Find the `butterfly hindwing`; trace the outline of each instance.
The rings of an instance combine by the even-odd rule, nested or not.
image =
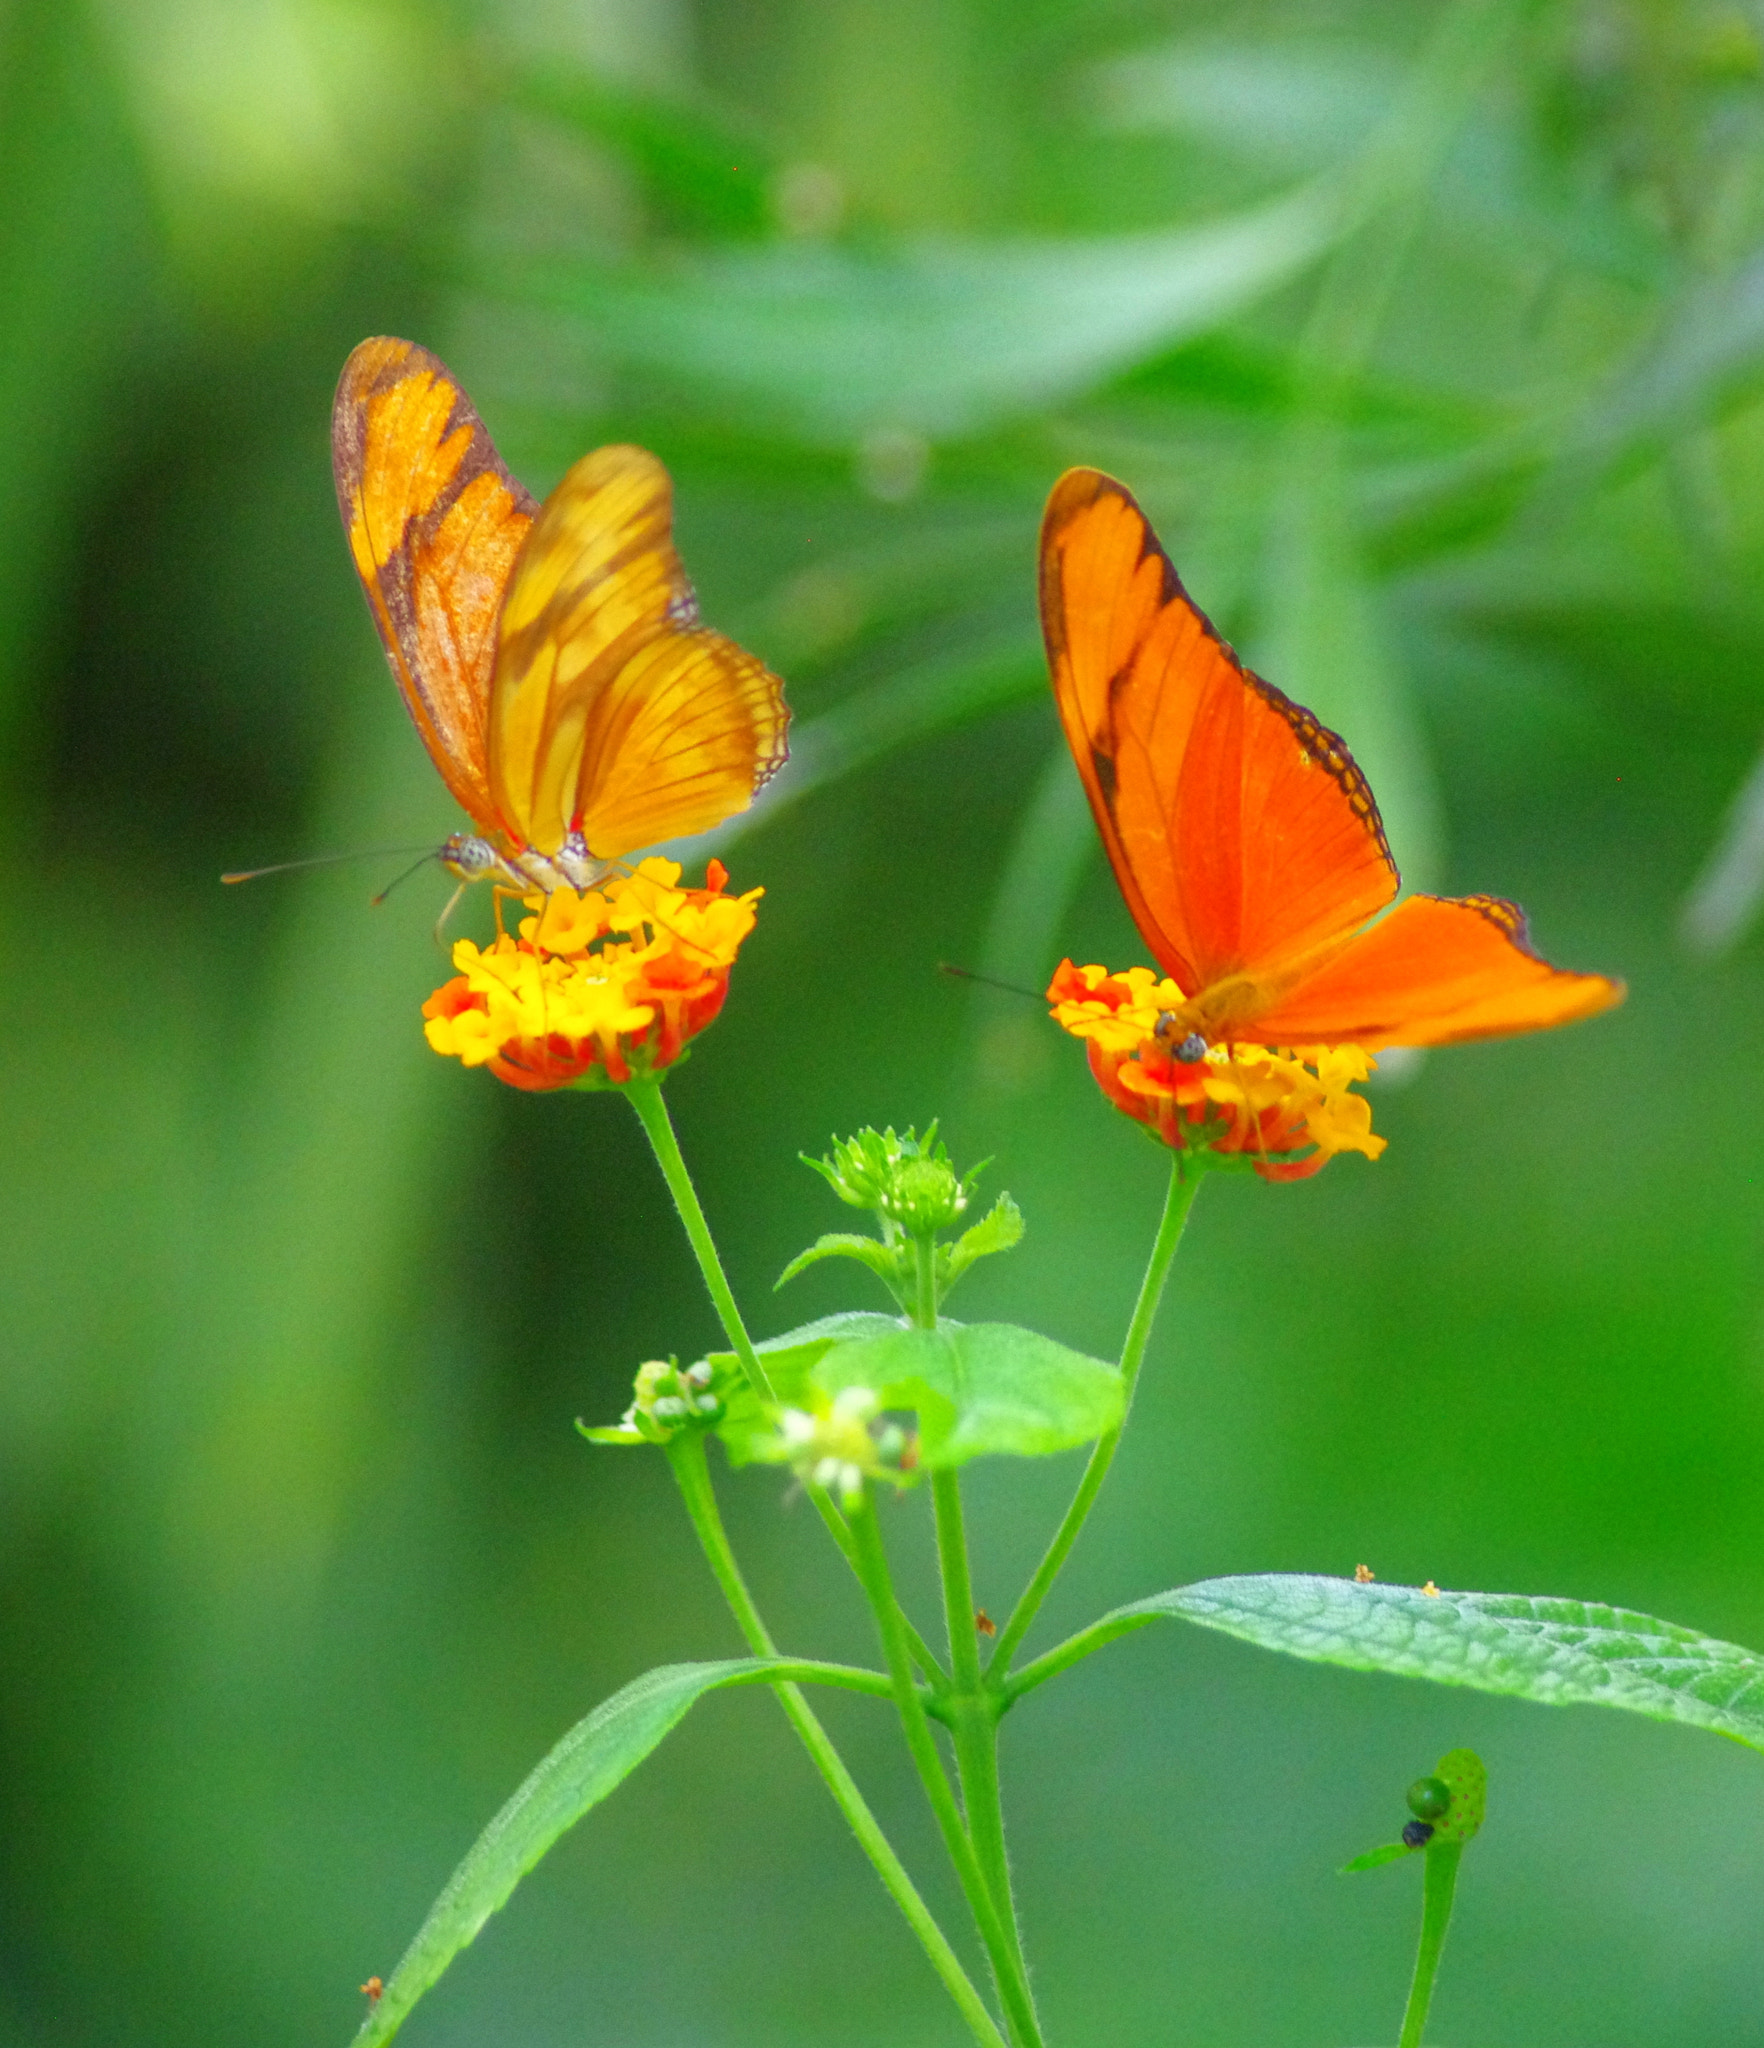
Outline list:
[[[360,343],[345,365],[332,413],[333,465],[341,513],[357,570],[406,706],[453,796],[483,829],[498,824],[488,775],[488,731],[497,619],[515,561],[539,507],[503,464],[478,414],[440,359],[411,342],[381,337]]]
[[[521,554],[503,611],[493,687],[490,782],[504,825],[524,842],[548,853],[577,825],[598,859],[704,830],[742,809],[785,758],[786,711],[779,682],[755,657],[697,623],[697,608],[671,536],[672,487],[661,463],[640,448],[614,445],[578,461],[547,502]]]
[[[1524,915],[1514,903],[1488,896],[1448,899],[1418,894],[1363,932],[1256,1021],[1243,1035],[1263,1044],[1354,1043],[1372,1050],[1391,1045],[1433,1045],[1545,1028],[1596,1014],[1622,1000],[1623,984],[1604,976],[1558,969],[1532,949]]]
[[[1397,877],[1371,793],[1341,739],[1242,666],[1187,593],[1131,493],[1095,470],[1074,470],[1054,488],[1042,529],[1041,605],[1056,701],[1118,882],[1148,946],[1185,992],[1258,970],[1278,977],[1290,964],[1340,941],[1396,895]]]

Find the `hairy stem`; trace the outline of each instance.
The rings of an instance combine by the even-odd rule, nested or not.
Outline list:
[[[947,1710],[954,1743],[967,1829],[1027,1996],[1032,1999],[1009,1870],[997,1757],[1000,1704],[986,1687],[979,1656],[976,1617],[959,1476],[954,1468],[941,1468],[932,1475],[932,1488],[952,1677]]]
[[[840,1810],[982,2048],[1008,2048],[979,1993],[888,1840],[827,1733],[793,1682],[773,1686],[779,1701]],[[702,1549],[742,1634],[756,1655],[774,1657],[778,1652],[740,1571],[715,1499],[702,1434],[689,1430],[671,1440],[665,1450]],[[888,1689],[898,1697],[898,1683],[891,1673]]]
[[[1162,1215],[1122,1351],[1120,1369],[1124,1385],[1124,1406],[1120,1423],[1097,1441],[1070,1506],[1029,1584],[999,1636],[988,1668],[1003,1675],[1075,1545],[1105,1480],[1129,1420],[1137,1380],[1168,1274],[1200,1181],[1200,1172],[1176,1151]]]
[[[1022,1968],[952,1791],[914,1675],[911,1651],[872,1502],[864,1496],[847,1509],[861,1576],[874,1611],[906,1740],[993,1969],[1013,2041],[1021,2048],[1041,2048],[1042,2039]]]
[[[658,1080],[637,1078],[621,1089],[639,1118],[666,1181],[722,1326],[755,1394],[768,1401],[774,1398],[771,1385],[744,1323],[715,1246],[714,1240],[683,1158]]]
[[[1434,1840],[1425,1851],[1423,1914],[1414,1972],[1398,2048],[1421,2048],[1436,1977],[1451,1917],[1456,1880],[1463,1847],[1462,1842]]]

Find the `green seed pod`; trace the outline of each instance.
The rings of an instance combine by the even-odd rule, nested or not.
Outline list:
[[[1436,1776],[1425,1776],[1412,1783],[1406,1795],[1406,1802],[1412,1814],[1421,1822],[1437,1823],[1449,1811],[1452,1796],[1449,1786]]]

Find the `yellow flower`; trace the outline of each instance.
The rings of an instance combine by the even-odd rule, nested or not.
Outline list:
[[[1111,1101],[1175,1149],[1249,1156],[1257,1173],[1273,1181],[1308,1177],[1339,1151],[1354,1150],[1376,1159],[1387,1142],[1372,1133],[1370,1104],[1351,1091],[1376,1065],[1367,1052],[1352,1045],[1273,1049],[1245,1045],[1209,1046],[1195,1037],[1173,1045],[1159,1023],[1184,1003],[1178,984],[1140,966],[1116,975],[1097,965],[1078,967],[1067,959],[1057,970],[1047,992],[1056,1022],[1085,1043],[1092,1073]]]
[[[719,861],[710,861],[703,889],[681,889],[679,864],[652,856],[630,874],[611,878],[598,889],[579,894],[567,887],[531,897],[517,938],[502,933],[488,949],[462,939],[452,949],[456,975],[424,1003],[425,1033],[432,1048],[523,1089],[614,1085],[660,1072],[680,1058],[687,1044],[719,1014],[734,959],[755,921],[759,888],[735,898],[724,893],[728,875]]]

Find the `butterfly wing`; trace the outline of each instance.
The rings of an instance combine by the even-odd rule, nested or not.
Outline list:
[[[1357,936],[1239,1035],[1263,1044],[1352,1043],[1372,1049],[1394,1045],[1432,1045],[1545,1028],[1596,1014],[1622,1000],[1624,984],[1604,976],[1558,969],[1531,948],[1524,914],[1513,903],[1490,896],[1450,899],[1421,895],[1404,900],[1391,914]]]
[[[365,595],[407,709],[453,796],[481,827],[492,829],[496,822],[488,775],[488,722],[498,614],[515,562],[539,506],[503,465],[479,416],[438,357],[408,341],[375,337],[357,346],[344,368],[332,413],[333,470],[343,522]]]
[[[548,853],[577,825],[595,856],[608,858],[711,827],[744,808],[786,758],[787,713],[778,679],[735,643],[699,625],[695,598],[671,539],[672,492],[667,472],[655,457],[633,446],[597,449],[575,465],[547,501],[523,548],[502,614],[492,698],[490,769],[492,795],[507,828],[522,842]]]
[[[1283,968],[1340,942],[1395,896],[1399,880],[1368,785],[1339,737],[1242,665],[1186,592],[1138,504],[1122,485],[1094,470],[1077,469],[1056,484],[1043,522],[1040,579],[1042,625],[1061,719],[1115,874],[1139,930],[1162,967],[1189,994],[1234,977],[1268,975],[1274,987],[1291,977]]]

